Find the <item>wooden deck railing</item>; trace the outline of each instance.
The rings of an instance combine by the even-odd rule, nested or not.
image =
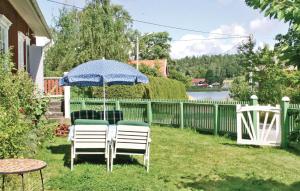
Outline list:
[[[44,80],[44,93],[46,96],[55,97],[59,97],[64,95],[64,88],[60,86],[59,85],[59,81],[60,77],[45,77]]]

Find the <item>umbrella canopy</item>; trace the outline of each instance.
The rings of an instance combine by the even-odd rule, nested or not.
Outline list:
[[[148,78],[143,74],[130,65],[113,60],[94,60],[82,64],[74,68],[66,75],[60,80],[60,86],[98,86],[119,84],[122,85],[124,84],[129,85],[139,83],[148,83]]]

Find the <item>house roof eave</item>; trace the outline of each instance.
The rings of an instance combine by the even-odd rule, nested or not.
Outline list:
[[[35,36],[43,36],[48,38],[51,39],[51,33],[49,28],[41,11],[36,0],[9,0],[10,3],[25,21],[29,26],[34,33]]]
[[[51,34],[50,29],[44,17],[38,4],[36,0],[30,0],[34,7],[41,21],[43,26],[44,26],[45,31],[47,35],[44,37],[50,38],[48,39],[52,39],[52,35]]]

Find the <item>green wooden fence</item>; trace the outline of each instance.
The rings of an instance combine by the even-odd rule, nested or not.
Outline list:
[[[286,124],[288,128],[287,127],[288,131],[288,134],[292,134],[291,133],[297,130],[299,130],[300,126],[300,105],[298,104],[291,104],[288,109],[287,112],[287,124]]]
[[[251,102],[225,101],[200,101],[178,100],[135,100],[125,99],[117,100],[111,99],[106,101],[106,106],[107,110],[119,110],[123,111],[123,116],[124,120],[142,121],[145,122],[162,125],[168,125],[183,128],[191,128],[197,131],[204,131],[215,135],[222,134],[227,134],[236,135],[237,130],[236,104],[247,105],[245,104],[253,105],[257,105],[257,99]],[[289,104],[289,101],[281,101],[281,108],[282,144],[282,147],[287,147],[289,135],[300,127],[300,104]],[[71,99],[70,106],[71,112],[82,110],[90,110],[103,111],[103,99],[87,98]],[[246,134],[245,127],[242,132]]]
[[[124,100],[126,99],[118,100],[106,100],[106,106],[107,110],[123,110],[124,120],[144,121],[150,123],[164,125],[168,125],[183,128],[191,128],[197,131],[204,131],[215,134],[222,134],[227,133],[232,134],[236,134],[236,104],[243,104],[241,105],[249,104],[248,102],[226,101],[199,101],[177,100]],[[82,110],[103,110],[103,100],[99,99],[87,98],[83,99],[77,98],[79,99],[72,99],[70,103],[71,105],[71,112]]]

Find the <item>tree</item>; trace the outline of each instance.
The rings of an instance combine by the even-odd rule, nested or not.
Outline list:
[[[141,59],[147,59],[151,60],[158,59],[166,59],[170,58],[170,49],[171,45],[170,44],[171,38],[170,38],[168,33],[166,32],[158,32],[156,33],[151,33],[144,35],[140,37],[140,53],[139,55]]]
[[[168,71],[170,72],[169,73],[168,77],[171,79],[174,79],[183,83],[185,86],[187,88],[191,86],[191,78],[187,76],[186,76],[180,72],[177,71],[173,69],[172,69]]]
[[[292,71],[287,71],[285,72],[284,85],[286,88],[284,89],[285,95],[288,95],[291,100],[291,102],[295,103],[299,103],[300,101],[300,90],[299,92],[300,86],[300,71],[296,71],[290,72]]]
[[[283,0],[279,1],[275,0],[269,0],[265,1],[257,0],[246,0],[247,5],[251,6],[255,9],[258,9],[265,13],[266,16],[277,19],[282,20],[286,22],[289,22],[290,26],[288,33],[284,35],[277,35],[276,40],[278,41],[275,46],[277,51],[279,52],[279,58],[287,64],[291,65],[300,66],[300,37],[300,0]]]
[[[240,65],[238,61],[238,56],[236,55],[202,55],[204,56],[200,56],[186,57],[181,59],[173,60],[171,61],[173,62],[168,61],[168,64],[170,69],[174,69],[179,72],[193,78],[205,78],[205,76],[207,72],[208,69],[212,70],[215,75],[219,80],[217,80],[218,82],[225,78],[232,78],[236,76],[241,75],[243,69]]]
[[[208,84],[210,84],[216,82],[215,76],[213,70],[209,69],[210,70],[207,70],[205,77],[206,80]]]
[[[128,59],[130,49],[129,34],[129,24],[131,23],[131,19],[127,11],[124,10],[121,6],[115,5],[111,5],[109,0],[95,0],[90,3],[81,11],[73,9],[71,10],[62,9],[55,26],[53,29],[54,45],[47,51],[45,63],[46,63],[46,75],[52,75],[50,74],[61,75],[65,71],[67,71],[80,64],[89,60],[106,58],[107,59],[113,59],[123,61],[127,61]]]
[[[241,63],[244,68],[245,72],[245,78],[236,80],[233,83],[233,88],[230,90],[233,97],[237,99],[241,100],[245,99],[245,94],[246,96],[250,86],[251,94],[256,94],[258,97],[260,102],[265,103],[278,103],[283,95],[283,83],[284,81],[283,66],[278,60],[276,56],[276,52],[272,50],[271,51],[267,45],[262,48],[260,48],[256,51],[254,51],[255,42],[251,39],[239,47],[240,59]],[[251,82],[249,79],[249,74],[252,74]],[[248,81],[248,85],[244,84]],[[240,93],[237,91],[241,91]]]
[[[148,76],[157,77],[161,77],[161,74],[159,70],[159,66],[157,65],[156,64],[154,68],[152,68],[147,66],[143,64],[141,64],[139,68],[139,71],[143,73]]]
[[[62,75],[63,72],[73,67],[77,62],[77,51],[76,47],[78,47],[79,42],[77,38],[79,34],[75,32],[78,27],[76,25],[76,15],[77,13],[76,10],[67,11],[65,8],[60,11],[59,19],[56,21],[55,28],[52,29],[53,39],[55,44],[47,51],[45,59],[45,67],[46,65],[45,75],[50,76]]]
[[[258,61],[259,62],[255,63],[256,71],[253,76],[254,80],[258,83],[257,91],[257,95],[259,99],[262,103],[271,103],[275,104],[280,102],[280,101],[283,96],[284,88],[283,84],[284,80],[283,67],[276,59],[276,55],[275,51],[271,50],[266,46],[260,49],[259,49],[257,53],[258,57]]]
[[[258,56],[255,51],[254,48],[256,43],[252,37],[249,37],[247,41],[239,46],[238,47],[239,62],[242,67],[244,68],[245,74],[245,78],[249,83],[250,86],[252,86],[252,94],[254,94],[253,87],[255,84],[254,78],[252,78],[255,74],[256,70],[255,69],[256,65],[260,64],[259,63],[258,60]]]
[[[250,99],[251,93],[251,86],[250,88],[248,81],[244,78],[246,77],[241,76],[240,77],[236,77],[233,82],[232,85],[229,90],[230,90],[230,97],[234,99],[235,100],[244,101],[248,101]]]
[[[275,44],[275,48],[278,53],[279,51],[279,57],[285,64],[300,67],[300,31],[290,28],[287,34],[283,35],[280,34],[276,36],[277,43]]]
[[[264,15],[266,16],[270,16],[268,17],[273,18],[281,20],[288,22],[292,25],[293,29],[300,31],[300,8],[299,10],[300,5],[300,1],[298,0],[280,0],[282,1],[274,0],[245,0],[248,6],[252,7],[255,9],[259,9],[266,14]]]
[[[130,48],[130,43],[128,39],[129,25],[131,23],[131,19],[127,11],[120,6],[116,5],[110,5],[109,0],[105,0],[100,3],[91,3],[83,10],[81,18],[80,31],[81,31],[82,47],[80,48],[80,52],[85,61],[91,59],[102,59],[103,57],[106,59],[114,59],[123,61],[127,61]],[[88,58],[84,58],[87,54]]]

